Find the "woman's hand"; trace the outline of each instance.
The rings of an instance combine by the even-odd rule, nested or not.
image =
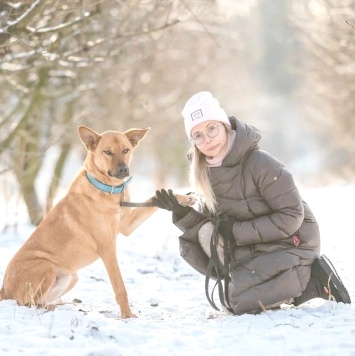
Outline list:
[[[159,208],[171,211],[176,214],[179,219],[183,218],[184,217],[191,211],[190,207],[180,205],[176,198],[171,189],[168,190],[168,193],[165,189],[161,189],[156,191],[156,197],[153,197],[152,200]]]

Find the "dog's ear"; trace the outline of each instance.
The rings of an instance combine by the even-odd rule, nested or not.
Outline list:
[[[102,136],[91,129],[85,126],[79,126],[78,129],[80,138],[87,150],[91,150],[92,151],[96,148],[101,137]]]
[[[146,134],[150,129],[150,127],[149,127],[145,129],[131,129],[125,132],[126,137],[127,136],[133,147],[136,147],[139,142],[144,138]]]

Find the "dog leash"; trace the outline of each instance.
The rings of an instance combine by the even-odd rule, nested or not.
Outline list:
[[[230,259],[230,255],[232,244],[233,236],[226,236],[224,239],[223,249],[224,255],[224,262],[222,263],[219,258],[217,250],[218,242],[220,234],[218,230],[219,226],[220,218],[216,217],[211,220],[214,227],[211,238],[210,245],[211,256],[208,264],[205,279],[205,294],[208,301],[212,307],[216,310],[220,310],[216,305],[214,301],[213,295],[216,287],[218,288],[218,293],[221,304],[230,312],[234,314],[233,308],[231,307],[229,299]],[[209,282],[212,275],[212,272],[214,272],[216,276],[216,281],[210,296],[209,292]]]
[[[135,202],[121,201],[120,204],[121,207],[153,207],[158,206],[155,203],[151,202],[141,202],[143,203]]]

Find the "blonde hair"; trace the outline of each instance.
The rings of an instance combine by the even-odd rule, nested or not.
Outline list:
[[[218,206],[215,195],[212,189],[209,175],[209,171],[206,160],[206,156],[194,145],[190,148],[189,154],[191,158],[190,173],[190,183],[196,195],[198,195],[201,199],[201,204],[203,210],[207,209],[212,215],[216,214]],[[227,126],[223,124],[225,128],[227,135],[229,141],[231,134],[231,129]]]

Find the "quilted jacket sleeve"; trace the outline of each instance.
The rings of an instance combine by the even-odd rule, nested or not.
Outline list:
[[[199,242],[198,233],[202,225],[206,223],[209,220],[202,214],[191,208],[191,212],[179,221],[173,213],[173,222],[182,232],[183,230],[183,235],[179,237],[180,253],[181,257],[198,272],[204,275],[206,275],[209,259],[203,250]],[[211,276],[212,280],[216,278],[214,271]]]
[[[202,221],[206,219],[206,217],[202,214],[192,208],[190,212],[184,217],[182,219],[178,219],[176,215],[174,214],[173,213],[172,219],[174,224],[184,233],[191,229],[192,229]]]
[[[252,177],[254,183],[262,197],[270,209],[270,214],[247,221],[241,222],[236,222],[233,227],[233,234],[235,238],[237,246],[265,243],[282,239],[292,236],[300,227],[304,218],[304,207],[302,199],[295,184],[292,176],[282,165],[279,161],[264,151],[257,151],[245,164],[245,169],[250,171],[248,175]]]

